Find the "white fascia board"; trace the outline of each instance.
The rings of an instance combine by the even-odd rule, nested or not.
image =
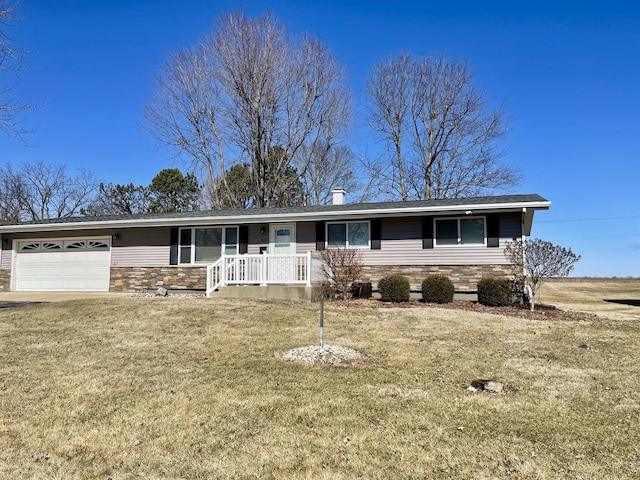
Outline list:
[[[523,214],[524,232],[523,232],[525,236],[530,236],[532,228],[534,215],[535,211],[534,209],[523,208],[522,213]]]
[[[536,202],[498,203],[448,206],[421,207],[376,208],[333,211],[288,213],[265,215],[253,215],[249,214],[232,216],[225,215],[219,216],[152,218],[87,221],[53,223],[8,225],[0,226],[0,232],[10,233],[52,231],[138,228],[147,227],[167,227],[209,225],[257,224],[299,221],[326,221],[378,217],[401,217],[421,215],[443,214],[450,215],[462,215],[470,211],[474,214],[493,212],[522,211],[523,208],[535,210],[549,208],[551,203],[546,200]]]

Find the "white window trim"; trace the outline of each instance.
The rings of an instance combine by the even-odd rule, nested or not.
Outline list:
[[[325,227],[325,248],[340,248],[363,249],[361,250],[371,249],[371,222],[368,220],[354,220],[350,221],[338,221],[326,222]],[[366,246],[362,245],[350,246],[349,241],[348,225],[354,223],[368,223],[368,238]],[[334,246],[329,244],[329,225],[335,225],[337,224],[346,224],[346,237],[344,246]]]
[[[474,216],[439,217],[434,219],[433,234],[434,247],[439,248],[461,248],[486,247],[487,243],[487,225],[486,216],[479,216]],[[483,243],[471,243],[463,244],[461,243],[460,228],[460,220],[469,219],[483,219]],[[442,245],[438,245],[437,234],[437,222],[443,220],[457,220],[457,234],[458,232],[457,244],[453,245],[449,244]]]
[[[179,228],[178,237],[178,265],[205,265],[211,263],[211,261],[203,261],[195,262],[195,240],[196,236],[195,231],[197,229],[220,228],[223,230],[222,237],[221,251],[224,252],[226,248],[226,228],[237,228],[237,234],[236,251],[239,251],[239,225],[206,225],[208,226],[184,227]],[[181,262],[181,249],[184,245],[181,243],[182,233],[185,230],[191,230],[190,257],[190,262]]]

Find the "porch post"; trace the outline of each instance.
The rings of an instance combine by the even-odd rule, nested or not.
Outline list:
[[[222,252],[221,253],[220,278],[219,281],[222,286],[226,286],[226,280],[227,282],[226,275],[226,263],[225,254],[226,253]]]
[[[307,260],[306,271],[307,281],[306,286],[311,288],[312,284],[312,253],[309,249],[309,251],[307,251]]]
[[[207,298],[210,298],[210,292],[211,294],[210,288],[212,281],[211,276],[212,278],[212,269],[210,264],[208,264],[206,268],[206,290],[205,288]]]
[[[267,281],[267,273],[268,271],[267,266],[269,255],[268,253],[267,253],[260,256],[261,262],[261,269],[260,267],[261,275],[261,281],[260,285],[263,286],[267,286],[268,282]]]

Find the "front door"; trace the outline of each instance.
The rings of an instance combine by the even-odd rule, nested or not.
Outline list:
[[[270,245],[269,252],[273,255],[283,255],[283,257],[273,257],[269,258],[268,267],[268,277],[270,282],[285,283],[292,281],[294,279],[295,261],[293,257],[284,257],[284,255],[292,255],[296,253],[295,229],[295,224],[292,223],[288,224],[270,224]]]
[[[270,254],[280,255],[295,254],[296,250],[295,237],[295,224],[270,224]]]

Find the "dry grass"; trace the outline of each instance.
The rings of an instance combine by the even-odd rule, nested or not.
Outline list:
[[[317,342],[318,306],[232,300],[116,298],[112,300],[76,301],[0,310],[0,477],[16,479],[237,478],[363,479],[394,478],[452,478],[587,479],[640,477],[640,364],[640,307],[601,301],[603,313],[578,321],[532,320],[484,313],[436,308],[367,308],[326,305],[325,341],[361,350],[372,358],[367,364],[351,367],[313,367],[276,360],[274,353]],[[473,394],[464,388],[474,378],[494,378],[508,386],[505,395]],[[542,300],[583,304],[586,300],[566,297],[579,289],[551,282]],[[640,299],[640,289],[637,282],[624,292],[624,299]],[[589,312],[599,311],[593,296],[602,289],[589,287]],[[606,298],[620,293],[606,290]]]
[[[566,279],[553,279],[544,284],[539,299],[544,303],[549,303],[565,309],[577,311],[592,312],[612,318],[619,319],[638,319],[640,314],[640,279],[608,279],[600,280],[585,278],[570,278]]]

